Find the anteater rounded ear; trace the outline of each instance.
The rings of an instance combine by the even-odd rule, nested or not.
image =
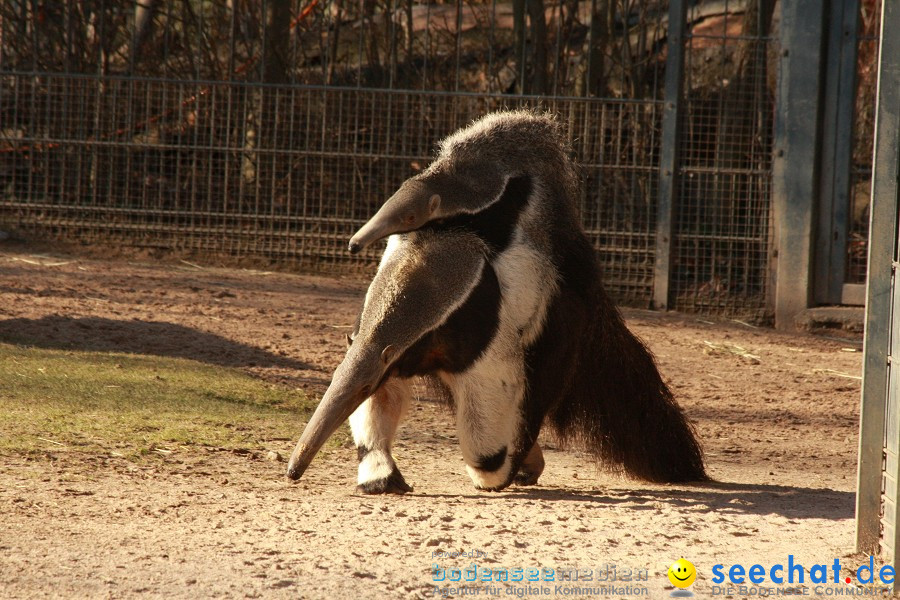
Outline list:
[[[382,362],[386,365],[391,363],[396,356],[397,352],[394,345],[387,345],[383,350],[381,354],[381,358]]]
[[[436,213],[440,206],[441,198],[439,194],[433,194],[429,200],[428,211],[430,216]]]
[[[353,341],[353,337],[352,335],[348,333],[346,336],[347,345],[350,346],[352,345]]]

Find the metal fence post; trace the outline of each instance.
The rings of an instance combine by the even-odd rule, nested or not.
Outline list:
[[[826,304],[839,304],[847,301],[843,298],[850,213],[850,186],[853,146],[853,132],[856,97],[857,45],[857,31],[859,19],[859,0],[845,0],[831,3],[828,36],[828,67],[825,82],[822,157],[823,162],[816,248],[815,302]]]
[[[898,566],[900,503],[897,498],[900,473],[898,453],[900,418],[896,409],[900,394],[895,376],[893,387],[889,382],[890,366],[889,357],[900,344],[896,332],[900,323],[900,317],[895,310],[892,324],[892,304],[899,300],[896,278],[897,211],[900,200],[900,83],[900,31],[896,27],[900,14],[899,3],[884,0],[882,4],[882,24],[879,68],[874,163],[869,245],[864,362],[859,443],[859,461],[856,512],[856,544],[859,551],[870,553],[877,551],[880,539],[880,511],[882,499],[882,478],[885,474],[884,546],[891,551],[894,568]],[[893,410],[893,424],[888,421],[889,405]],[[888,447],[886,461],[884,452],[886,438]],[[894,473],[883,473],[885,468]]]
[[[822,126],[820,93],[822,84],[825,6],[820,0],[794,0],[782,3],[781,40],[781,56],[776,104],[773,170],[773,202],[776,273],[775,308],[775,326],[780,329],[793,328],[795,315],[810,306],[813,290],[813,255],[819,182]]]
[[[669,4],[669,25],[667,43],[667,58],[665,76],[665,94],[660,155],[656,231],[653,301],[653,308],[664,310],[669,309],[671,262],[671,248],[673,228],[673,208],[677,196],[678,178],[678,163],[684,72],[684,52],[687,11],[687,2],[683,0],[671,0]]]

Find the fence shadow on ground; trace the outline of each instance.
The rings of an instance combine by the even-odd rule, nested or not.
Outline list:
[[[693,510],[699,513],[768,515],[775,514],[792,519],[810,519],[815,518],[833,520],[852,519],[855,512],[855,493],[824,488],[811,488],[781,485],[721,482],[698,483],[688,488],[682,487],[667,489],[640,489],[640,483],[636,481],[634,489],[599,489],[595,491],[573,490],[557,487],[512,488],[497,494],[481,494],[466,496],[484,500],[518,498],[535,500],[587,502],[620,507],[629,510],[655,510],[659,502],[684,510]],[[422,494],[441,498],[442,494]],[[460,496],[446,496],[456,498]]]
[[[233,341],[218,335],[167,322],[152,321],[120,320],[92,317],[73,318],[61,316],[48,316],[37,319],[17,318],[0,321],[0,341],[43,348],[84,351],[115,352],[183,358],[226,367],[277,367],[309,370],[309,365],[295,359],[278,355],[256,347]]]

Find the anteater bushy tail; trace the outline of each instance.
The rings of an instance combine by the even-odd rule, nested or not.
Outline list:
[[[571,340],[566,345],[551,349],[546,355],[554,357],[555,365],[543,365],[553,373],[559,399],[547,415],[547,421],[562,443],[573,442],[591,453],[608,468],[621,469],[633,476],[653,482],[707,481],[701,448],[694,430],[661,377],[652,354],[638,338],[628,330],[618,310],[603,290],[593,254],[588,258],[585,251],[576,251],[582,257],[578,269],[567,269],[571,275],[577,272],[582,275],[575,294],[564,294],[569,300],[558,304],[548,317],[547,328],[557,332],[552,337],[558,340]]]

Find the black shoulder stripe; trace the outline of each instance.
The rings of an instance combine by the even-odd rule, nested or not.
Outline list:
[[[461,229],[475,233],[489,246],[493,253],[498,254],[509,246],[520,214],[527,205],[533,187],[532,178],[528,174],[508,179],[500,198],[486,209],[474,214],[460,214],[428,225],[427,227],[436,230]]]

